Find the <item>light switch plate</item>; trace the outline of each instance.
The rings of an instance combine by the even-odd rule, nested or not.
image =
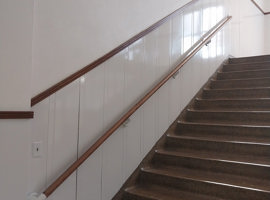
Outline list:
[[[33,158],[43,157],[42,156],[42,142],[33,142],[32,145],[32,154]]]

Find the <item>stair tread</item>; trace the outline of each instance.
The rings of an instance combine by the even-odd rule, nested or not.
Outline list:
[[[196,134],[192,133],[192,136],[189,136],[189,133],[185,134],[180,133],[178,134],[182,137],[191,138],[189,137],[198,138],[204,139],[203,138],[209,139],[208,138],[214,139],[217,141],[230,141],[234,142],[236,141],[248,143],[253,143],[270,144],[270,135],[269,133],[269,137],[250,137],[252,136],[247,137],[235,135],[236,136],[226,135],[221,135],[223,134],[216,135],[218,134],[209,136],[208,135],[204,136],[206,134]]]
[[[270,85],[270,77],[249,78],[248,78],[238,77],[238,79],[213,79],[211,80],[209,85],[208,88],[213,89],[228,89],[232,88],[235,89],[250,88],[250,87],[254,88],[269,87]],[[270,70],[270,67],[269,68]]]
[[[220,71],[217,73],[222,74],[231,74],[234,73],[232,74],[237,73],[254,72],[261,72],[265,71],[270,72],[270,69],[256,69],[258,70],[254,69],[248,69],[250,70],[246,70],[234,71],[228,71],[230,72],[224,71],[226,72]]]
[[[270,158],[266,156],[261,156],[245,155],[241,155],[231,154],[219,152],[209,151],[192,149],[174,148],[168,148],[167,146],[166,150],[172,152],[174,151],[174,154],[178,156],[190,157],[199,158],[204,158],[218,160],[223,160],[231,162],[248,163],[253,165],[266,166],[270,166]]]
[[[202,195],[184,191],[181,191],[177,189],[165,187],[163,187],[155,185],[142,185],[138,186],[132,187],[126,189],[125,191],[129,193],[137,195],[143,197],[155,200],[222,200],[222,199],[206,195]]]
[[[196,180],[194,181],[209,182],[224,185],[224,184],[232,186],[244,188],[254,190],[260,190],[268,192],[270,192],[270,182],[263,179],[258,179],[240,176],[234,175],[215,172],[203,170],[194,169],[190,169],[182,167],[175,167],[163,166],[161,167],[148,167],[141,169],[144,171],[152,173],[155,173],[172,177]]]
[[[208,89],[210,88],[204,88],[203,91],[201,98],[204,99],[243,99],[247,98],[251,99],[266,98],[270,98],[270,87],[248,87],[244,88],[214,88]]]
[[[269,111],[270,109],[270,98],[254,98],[232,99],[234,98],[228,99],[210,99],[196,98],[195,105],[194,103],[193,109],[196,110],[208,110],[218,109],[222,110],[222,109],[226,110],[237,111]]]
[[[225,142],[230,143],[249,144],[266,145],[270,145],[270,137],[267,141],[265,138],[261,139],[259,139],[255,137],[246,138],[240,137],[232,137],[234,138],[224,135],[217,135],[216,137],[204,136],[196,136],[180,135],[171,133],[166,136],[178,139],[198,140],[207,141]]]
[[[268,55],[263,55],[259,56],[255,56],[243,57],[234,58],[230,58],[229,61],[230,64],[234,63],[238,64],[239,63],[255,63],[259,62],[266,61],[270,60],[270,56]]]
[[[255,124],[266,125],[270,125],[270,111],[260,110],[255,111],[251,110],[226,110],[222,109],[202,110],[188,109],[187,115],[186,116],[186,120],[189,121],[199,121],[203,123],[214,122],[218,121],[219,123],[228,124],[226,123],[241,124]]]
[[[250,90],[255,90],[266,89],[270,89],[270,87],[252,87],[250,88],[226,88],[216,89],[204,88],[204,91],[238,91],[236,90],[240,91],[245,90],[247,91]],[[256,97],[259,98],[261,97]]]
[[[218,109],[212,110],[214,109],[205,110],[189,109],[187,110],[191,112],[196,112],[200,113],[204,112],[205,114],[205,112],[212,113],[248,113],[246,114],[251,113],[260,113],[258,114],[263,113],[270,114],[270,111],[251,111],[235,110],[237,111],[233,110],[234,111],[226,110],[221,110],[223,109],[216,110]]]
[[[257,99],[251,98],[235,99],[231,98],[233,99],[210,99],[196,98],[197,101],[269,101],[270,103],[270,98],[255,98]]]
[[[270,63],[269,61],[267,62],[250,63],[246,63],[230,64],[225,64],[222,69],[223,72],[236,71],[238,71],[242,69],[268,69],[270,67]]]
[[[215,123],[209,123],[195,122],[191,122],[184,120],[179,120],[178,123],[179,124],[196,125],[214,126],[231,127],[237,127],[254,128],[269,128],[269,132],[270,130],[270,125],[245,125],[235,124],[231,124],[227,123],[229,124]],[[269,133],[270,135],[270,132]]]
[[[270,77],[261,77],[257,78],[245,78],[231,79],[220,79],[222,80],[218,79],[211,79],[212,82],[225,82],[240,81],[249,81],[264,80],[270,80]],[[231,71],[230,73],[232,73]]]
[[[156,148],[155,153],[169,156],[181,157],[197,159],[204,160],[216,161],[221,162],[232,163],[236,163],[244,165],[261,166],[265,167],[270,168],[270,161],[269,164],[261,164],[253,162],[253,164],[251,160],[248,162],[233,160],[227,159],[227,160],[212,156],[212,157],[205,156],[205,154],[195,154],[187,153],[180,151],[182,152],[177,151],[173,151],[164,149],[157,149]]]
[[[270,61],[259,61],[259,62],[245,63],[230,63],[223,65],[225,66],[229,66],[227,65],[231,66],[246,65],[256,65],[265,64],[269,64],[270,66]]]

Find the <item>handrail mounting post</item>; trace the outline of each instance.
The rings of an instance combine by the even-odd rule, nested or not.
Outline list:
[[[122,126],[125,128],[128,127],[129,122],[130,124],[131,119],[129,117],[123,124]]]
[[[179,75],[180,71],[179,69],[173,76],[173,79],[177,79],[175,78]]]

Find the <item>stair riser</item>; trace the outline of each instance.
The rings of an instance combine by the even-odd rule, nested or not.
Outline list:
[[[182,139],[170,137],[168,137],[165,144],[165,148],[173,151],[174,150],[180,152],[181,150],[190,149],[201,151],[207,151],[224,153],[229,154],[229,153],[234,154],[244,155],[261,156],[270,156],[270,146],[269,145],[251,144],[232,143],[226,142],[208,141],[200,140]]]
[[[216,101],[210,101],[204,100],[206,101],[200,100],[196,100],[194,106],[195,109],[198,110],[223,110],[234,111],[232,110],[240,111],[238,110],[247,111],[270,111],[270,101],[268,100],[262,100],[258,101],[254,100],[228,100],[224,101],[220,100]]]
[[[269,125],[270,123],[270,113],[264,113],[252,112],[248,113],[236,112],[208,112],[204,111],[198,112],[189,111],[186,116],[186,120],[190,122],[199,122],[204,123],[208,122],[224,124],[237,124],[237,123],[242,125],[246,124],[247,125],[251,124],[256,125],[256,124],[261,125]]]
[[[244,189],[238,188],[234,188],[229,186],[221,185],[217,185],[212,183],[208,183],[199,181],[185,179],[173,177],[171,177],[164,175],[142,172],[140,178],[140,182],[144,184],[150,184],[154,183],[158,185],[161,185],[174,188],[178,188],[182,190],[199,194],[209,195],[221,198],[224,198],[232,200],[238,200],[242,199],[249,200],[269,200],[270,196],[270,194],[256,191],[252,191]]]
[[[132,193],[125,192],[123,196],[123,200],[158,200],[154,198],[153,198],[140,196],[135,194],[130,194]]]
[[[230,72],[237,71],[254,70],[270,70],[270,63],[266,62],[268,63],[261,63],[257,64],[259,63],[251,64],[232,64],[224,65],[222,69],[223,72]]]
[[[226,89],[243,88],[247,88],[264,87],[270,87],[270,79],[252,79],[248,80],[239,80],[221,81],[211,81],[210,88],[213,89]]]
[[[231,64],[246,63],[262,62],[266,62],[270,61],[270,57],[269,55],[265,55],[263,56],[250,57],[240,58],[233,58],[229,59],[229,63]]]
[[[203,172],[207,172],[208,171],[221,173],[228,174],[232,174],[240,176],[244,176],[252,178],[269,179],[270,177],[270,167],[256,166],[252,165],[229,162],[227,162],[201,159],[189,157],[183,157],[156,153],[153,159],[153,165],[160,167],[166,167],[170,166],[174,168],[180,167],[184,168],[200,170]]]
[[[249,90],[248,89],[244,90],[204,90],[202,97],[204,99],[240,99],[249,98],[253,99],[258,98],[270,98],[270,89],[253,89]]]
[[[198,125],[179,123],[177,129],[177,133],[192,136],[193,134],[198,136],[198,135],[207,137],[208,135],[213,136],[218,134],[219,135],[231,136],[244,137],[254,137],[269,138],[270,136],[270,128],[264,127],[245,127],[225,126],[205,125]]]
[[[225,80],[236,79],[240,79],[257,78],[261,78],[270,77],[270,70],[262,70],[260,71],[250,71],[236,72],[222,73],[218,73],[217,75],[217,79],[220,80]]]

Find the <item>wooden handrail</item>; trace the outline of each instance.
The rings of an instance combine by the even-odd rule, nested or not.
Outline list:
[[[34,117],[34,112],[30,111],[0,111],[0,119],[30,119]]]
[[[197,52],[213,38],[218,31],[222,29],[227,22],[231,20],[232,16],[227,16],[213,27],[212,29],[202,36],[202,38],[189,49],[184,55],[181,62],[177,66],[176,68],[169,73],[153,88],[140,100],[125,114],[107,131],[81,156],[60,176],[40,195],[37,199],[43,200],[50,196],[69,176],[80,167],[82,163],[88,159],[116,130],[138,109],[154,94],[170,79],[194,56]]]
[[[266,12],[260,7],[258,3],[255,2],[255,0],[251,0],[251,3],[252,1],[254,5],[265,15],[266,15],[270,14],[270,12]]]
[[[118,53],[138,40],[154,30],[159,27],[166,22],[171,18],[180,12],[186,7],[187,7],[191,4],[192,4],[199,0],[193,0],[188,3],[173,12],[157,22],[125,42],[120,45],[103,56],[86,66],[80,70],[72,74],[66,78],[52,86],[46,90],[33,97],[31,100],[31,106],[35,105],[56,92],[69,84],[87,73],[106,61]]]

